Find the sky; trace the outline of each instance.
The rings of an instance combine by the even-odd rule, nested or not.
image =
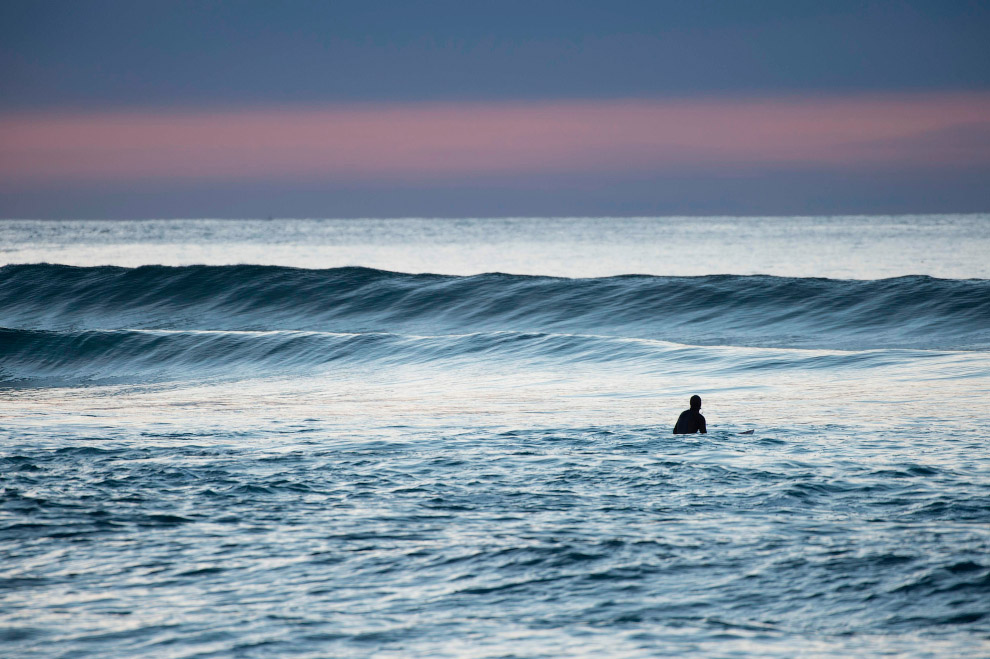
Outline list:
[[[0,5],[0,218],[524,216],[528,215],[755,215],[966,212],[990,212],[990,3],[965,0],[880,2],[740,0],[564,1],[200,1],[4,0]]]

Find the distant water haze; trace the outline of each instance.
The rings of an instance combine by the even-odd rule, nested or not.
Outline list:
[[[166,265],[227,265],[244,263],[312,268],[359,266],[400,272],[466,275],[493,272],[571,277],[596,277],[629,274],[688,276],[711,274],[764,274],[781,276],[871,279],[921,274],[946,278],[990,278],[990,214],[891,216],[430,219],[279,219],[273,220],[5,221],[0,222],[0,264],[51,262],[77,266],[115,265],[133,267],[150,263]]]

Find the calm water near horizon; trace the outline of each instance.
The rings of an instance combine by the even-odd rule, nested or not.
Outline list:
[[[949,278],[990,278],[990,214],[965,215],[711,218],[684,217],[656,218],[363,219],[233,220],[87,220],[65,221],[0,220],[0,264],[49,262],[70,265],[217,265],[248,264],[316,268],[359,266],[403,272],[466,275],[494,272],[569,277],[601,277],[626,274],[689,276],[722,274],[869,279],[921,274]]]
[[[0,584],[0,656],[311,657],[990,656],[990,214],[827,218],[580,218],[333,220],[0,221]],[[710,434],[674,437],[669,430],[691,394],[701,394]]]

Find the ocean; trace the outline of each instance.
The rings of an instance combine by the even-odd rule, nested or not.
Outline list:
[[[0,229],[0,655],[14,657],[725,657],[990,656],[990,214],[870,217],[41,221],[4,220]],[[673,435],[670,430],[692,394],[701,395],[708,435]]]

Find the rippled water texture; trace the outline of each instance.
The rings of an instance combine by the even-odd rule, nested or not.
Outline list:
[[[984,249],[990,246],[990,216],[940,216],[921,218],[692,219],[714,261],[695,260],[681,220],[380,221],[0,223],[0,459],[0,657],[315,657],[990,656],[990,286]],[[701,394],[710,434],[674,437],[669,430],[691,394]]]

